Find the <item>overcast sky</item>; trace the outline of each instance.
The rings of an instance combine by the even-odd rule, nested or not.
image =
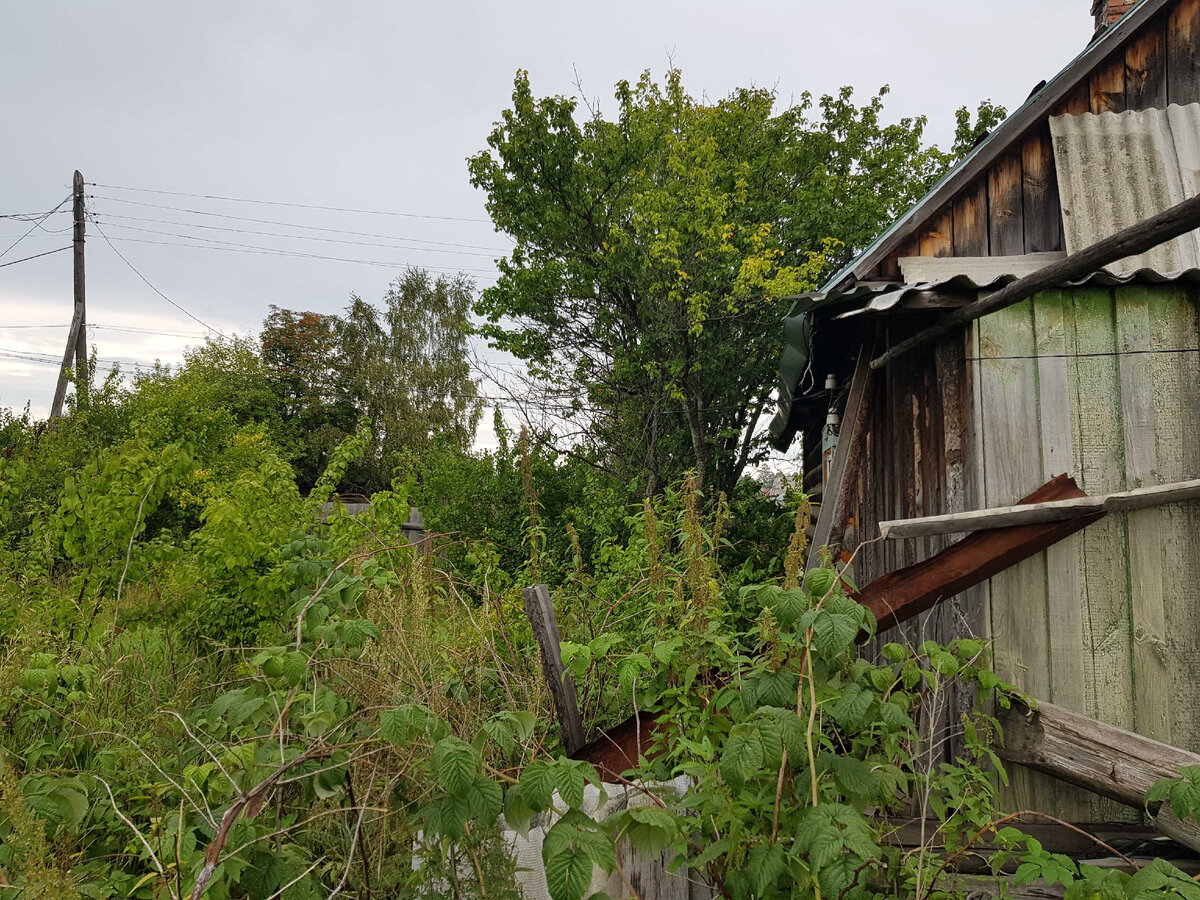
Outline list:
[[[782,99],[855,85],[861,99],[888,83],[887,118],[928,114],[931,139],[945,147],[951,142],[954,109],[988,98],[1015,110],[1038,81],[1059,71],[1091,38],[1090,0],[803,0],[756,2],[658,0],[590,2],[310,2],[104,2],[19,0],[7,4],[0,48],[0,214],[46,211],[69,194],[73,169],[95,183],[93,207],[107,236],[151,284],[207,325],[228,333],[256,330],[270,305],[337,313],[352,293],[375,300],[405,263],[471,272],[482,286],[491,282],[492,257],[510,243],[487,223],[483,197],[469,185],[464,159],[483,148],[492,123],[509,101],[514,71],[528,69],[535,92],[576,94],[575,78],[609,110],[612,84],[648,69],[660,76],[673,58],[692,94],[718,97],[741,85],[776,86]],[[57,367],[11,357],[12,352],[60,358],[72,310],[71,253],[63,252],[0,269],[0,404],[47,414]],[[87,240],[87,318],[98,326],[88,336],[102,360],[177,362],[204,329],[151,290],[92,229]],[[69,213],[45,221],[54,234],[35,232],[0,259],[3,263],[70,244]],[[384,212],[392,215],[335,212],[129,191],[129,187]],[[384,263],[379,265],[166,245],[172,242],[223,248],[214,241]],[[0,252],[30,226],[0,218]],[[306,225],[309,230],[195,214],[186,210]],[[297,234],[344,241],[284,239],[251,231]],[[312,228],[344,229],[383,237],[351,236]]]

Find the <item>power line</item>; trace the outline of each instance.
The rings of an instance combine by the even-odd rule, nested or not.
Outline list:
[[[87,322],[86,327],[90,329],[124,332],[169,337],[204,337],[206,333],[198,331],[185,332],[181,331],[167,331],[129,326],[109,325]],[[43,329],[55,329],[70,328],[69,323],[49,323],[47,324],[34,324],[0,325],[0,331],[12,330]]]
[[[2,258],[25,239],[31,233],[39,227],[44,220],[57,211],[67,202],[72,199],[72,195],[69,195],[57,204],[54,208],[38,217],[33,218],[33,223],[30,228],[13,243],[0,253],[0,258]],[[32,258],[36,257],[27,257],[27,259]]]
[[[14,265],[19,263],[49,255],[66,250],[72,249],[71,244],[54,250],[47,251],[22,258],[3,263],[0,263],[0,268]]]
[[[0,219],[11,219],[25,221],[30,221],[36,218],[43,218],[55,214],[64,214],[70,212],[69,210],[63,210],[57,208],[48,212],[28,213],[16,213],[0,214]]]
[[[273,225],[304,230],[364,237],[371,237],[397,241],[405,241],[443,246],[483,250],[507,254],[508,250],[481,245],[436,240],[407,236],[400,236],[312,225],[219,213],[182,207],[92,194],[88,196],[95,199],[143,207],[235,221]],[[156,221],[148,218],[143,221]],[[123,217],[133,219],[138,217]]]
[[[229,202],[233,202],[348,213],[448,221],[453,221],[492,224],[490,220],[485,219],[410,213],[381,210],[370,210],[288,202],[192,193],[111,185],[92,182],[90,186],[112,190],[121,190]]]
[[[456,269],[428,266],[415,266],[410,263],[401,263],[353,258],[348,258],[240,244],[232,242],[218,242],[193,236],[182,235],[192,240],[205,240],[220,244],[232,244],[232,246],[210,246],[203,244],[192,244],[170,241],[157,241],[148,239],[129,237],[116,237],[110,240],[165,246],[174,246],[195,249],[218,250],[232,252],[334,261],[396,269],[419,268],[449,274],[456,274],[460,272],[476,272],[489,275],[494,274],[492,270],[460,268]]]
[[[158,295],[172,306],[190,318],[210,331],[225,337],[221,331],[209,325],[166,295],[149,281],[119,250],[112,242],[100,227],[98,223],[93,223],[97,231],[115,253],[140,279]]]
[[[360,241],[304,235],[294,235],[285,233],[207,225],[106,214],[106,219],[123,219],[184,227],[281,238],[394,249],[455,255],[480,256],[494,258],[493,254],[485,252],[454,250],[428,247],[407,246],[388,243]],[[131,230],[180,237],[196,240],[212,240],[204,237],[149,229],[126,225],[117,222],[110,225]]]

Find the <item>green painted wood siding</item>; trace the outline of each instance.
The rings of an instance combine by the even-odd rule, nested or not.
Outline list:
[[[1056,474],[1069,472],[1092,495],[1200,477],[1200,326],[1197,319],[1197,288],[1177,285],[1054,290],[978,321],[972,336],[975,373],[976,473],[984,506],[1008,505]],[[1193,751],[1200,751],[1200,504],[1188,502],[1112,516],[990,580],[987,606],[998,672],[1030,693],[1090,716]],[[1011,809],[1035,808],[1076,821],[1110,821],[1137,817],[1136,812],[1029,771],[1018,771],[1005,798]]]

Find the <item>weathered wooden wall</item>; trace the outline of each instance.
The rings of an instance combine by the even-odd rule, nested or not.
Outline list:
[[[904,356],[872,376],[867,389],[866,431],[853,453],[857,463],[847,472],[845,522],[833,523],[832,543],[841,547],[843,561],[853,555],[851,578],[863,586],[880,576],[936,555],[951,541],[942,536],[914,541],[876,541],[879,521],[968,510],[980,505],[969,467],[972,456],[972,373],[966,361],[966,340],[953,336],[940,342],[929,352]],[[944,642],[969,633],[983,633],[987,623],[982,586],[943,603],[918,618],[882,633],[876,642],[897,641],[916,647],[929,638]],[[961,709],[970,699],[956,691],[937,699],[933,714],[923,717],[922,726],[930,736],[930,765],[950,758],[960,745],[954,733]],[[875,352],[881,352],[928,324],[924,314],[882,318]],[[844,430],[842,440],[854,440]]]
[[[1016,140],[989,168],[928,219],[921,228],[882,262],[873,277],[899,278],[899,259],[908,256],[1002,256],[1064,249],[1058,187],[1048,122],[1043,121]],[[1176,0],[1081,82],[1052,111],[1052,115],[1112,112],[1200,102],[1200,0]]]
[[[1007,505],[1059,472],[1070,472],[1090,495],[1200,477],[1200,328],[1195,287],[1161,285],[1056,290],[979,320],[972,334],[973,405],[979,451],[974,463],[981,505]],[[1200,751],[1200,535],[1200,504],[1188,503],[1113,515],[992,579],[986,587],[986,608],[999,674],[1031,694],[1083,714],[1189,750]],[[1076,821],[1112,821],[1132,814],[1115,804],[1028,771],[1016,771],[1006,802],[1014,808],[1032,807]]]

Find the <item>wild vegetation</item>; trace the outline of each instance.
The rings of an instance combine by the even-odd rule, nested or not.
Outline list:
[[[699,409],[694,358],[647,366],[653,349],[754,337],[723,322],[776,312],[780,294],[812,279],[859,235],[812,222],[783,240],[772,225],[790,214],[754,208],[755,170],[736,163],[735,130],[764,159],[813,127],[797,108],[775,123],[767,93],[745,91],[714,107],[690,100],[673,74],[666,89],[622,86],[620,122],[576,126],[569,102],[533,101],[524,80],[492,143],[504,163],[475,158],[472,175],[492,192],[493,214],[519,241],[502,283],[479,301],[493,335],[551,376],[555,352],[541,306],[565,291],[591,305],[557,324],[648,335],[645,345],[580,345],[561,369],[613,415],[596,423],[595,439],[560,452],[551,434],[509,431],[497,412],[495,450],[471,452],[479,401],[464,355],[471,285],[411,272],[392,287],[381,311],[357,298],[340,318],[273,309],[259,343],[208,342],[183,364],[89,385],[86,402],[50,425],[0,413],[0,898],[519,897],[510,834],[544,826],[542,865],[554,900],[582,900],[596,870],[613,872],[622,840],[650,858],[664,851],[725,898],[939,898],[965,894],[953,865],[986,840],[991,867],[1066,885],[1068,897],[1200,896],[1195,882],[1163,862],[1129,875],[1048,853],[999,811],[994,709],[1012,693],[991,671],[983,642],[883,646],[873,661],[856,651],[876,625],[831,565],[802,570],[812,509],[803,495],[770,500],[742,470],[752,455],[722,441],[752,423],[715,419],[690,436],[677,418],[650,442],[632,429],[634,400]],[[548,583],[589,738],[639,710],[655,722],[650,750],[622,779],[651,802],[595,822],[581,810],[600,773],[564,754],[520,590]],[[536,226],[583,234],[550,207],[519,211],[544,193],[511,182],[520,159],[548,159],[579,198],[633,183],[596,245],[572,250],[530,236]],[[878,131],[878,101],[857,111],[846,96],[824,99],[815,145],[849,139],[921,148],[917,122]],[[890,815],[915,806],[939,828],[918,846],[901,846]],[[704,398],[708,411],[765,397],[761,372]],[[929,722],[953,709],[959,718],[954,756],[927,741]],[[1195,772],[1160,789],[1181,816],[1198,807]],[[339,488],[370,492],[371,508],[357,517],[324,505]],[[402,529],[415,503],[435,536],[431,554],[411,544]],[[932,151],[920,150],[913,179],[873,214],[882,217],[931,171]],[[712,213],[684,237],[683,185],[697,187],[684,206]],[[809,193],[819,164],[792,161],[767,192],[804,170]],[[651,155],[656,177],[621,159],[621,148]],[[607,318],[621,296],[654,315]],[[643,471],[632,463],[638,446],[666,454]],[[860,200],[895,179],[885,165]],[[506,333],[508,313],[540,324]],[[682,794],[654,787],[682,777]],[[569,172],[582,155],[597,169]]]

